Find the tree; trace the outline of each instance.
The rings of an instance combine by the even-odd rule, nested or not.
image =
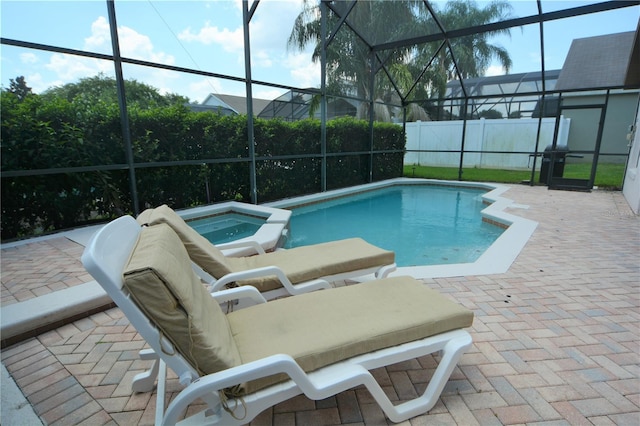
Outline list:
[[[25,99],[29,94],[32,94],[32,89],[27,86],[24,76],[20,76],[15,79],[10,79],[10,83],[8,91],[9,93],[13,93],[21,101]]]
[[[425,34],[433,34],[440,31],[436,21],[421,1],[399,0],[393,1],[373,0],[369,1],[358,1],[347,17],[346,24],[337,32],[327,50],[327,88],[329,93],[354,96],[366,99],[381,99],[386,102],[428,98],[443,95],[447,81],[461,77],[465,78],[482,75],[495,57],[508,71],[512,64],[508,52],[501,47],[489,44],[488,39],[495,34],[509,34],[509,29],[487,32],[449,40],[451,51],[447,48],[436,51],[440,46],[440,42],[411,46],[403,46],[379,52],[375,68],[382,62],[385,68],[377,71],[373,94],[370,93],[371,47],[386,42],[397,41]],[[481,9],[474,0],[449,1],[442,11],[434,10],[444,30],[461,28],[485,24],[510,17],[512,6],[505,0],[496,0]],[[313,42],[315,47],[312,59],[316,62],[320,60],[320,13],[318,1],[305,0],[301,12],[294,23],[288,42],[288,46],[301,50]],[[349,4],[345,2],[335,2],[331,5],[338,13],[331,10],[328,14],[328,28],[334,29],[340,18],[348,13]],[[422,114],[414,107],[410,113],[417,116]],[[426,71],[423,67],[431,61],[431,65]],[[347,27],[356,28],[357,33]]]
[[[492,119],[501,119],[503,116],[501,112],[497,110],[491,109],[487,109],[479,112],[478,115],[479,118]]]
[[[118,101],[117,97],[116,82],[115,78],[108,77],[101,73],[95,76],[81,79],[76,83],[69,83],[62,86],[50,88],[42,94],[43,97],[48,98],[56,97],[65,99],[69,102],[77,103],[82,102],[96,104],[100,102],[117,105]],[[163,107],[175,105],[182,105],[189,102],[189,98],[174,94],[167,94],[163,95],[154,87],[136,80],[125,80],[125,94],[129,107],[134,105],[142,109],[148,109],[156,107]]]
[[[490,44],[488,38],[497,35],[510,35],[510,29],[501,29],[488,32],[472,34],[467,36],[450,39],[451,50],[442,49],[434,61],[434,65],[438,72],[439,76],[434,82],[432,96],[443,96],[447,81],[482,76],[490,65],[493,59],[497,59],[508,74],[512,64],[511,58],[504,47]],[[501,0],[494,0],[481,9],[475,0],[448,1],[442,11],[436,11],[439,20],[445,30],[465,28],[487,24],[510,18],[513,7],[509,2]],[[419,48],[418,59],[424,61],[432,57],[435,53],[434,45],[425,44]],[[428,20],[423,23],[428,27],[433,25]]]
[[[350,26],[357,28],[366,40],[361,39],[357,34],[345,27],[337,32],[327,50],[327,90],[329,94],[352,96],[363,99],[369,99],[377,95],[380,100],[387,101],[390,83],[377,78],[373,95],[370,89],[371,58],[369,45],[373,45],[383,41],[387,37],[401,39],[409,34],[408,30],[415,21],[412,5],[414,1],[360,1],[349,14],[348,21]],[[302,12],[298,15],[288,41],[288,46],[301,50],[311,43],[315,44],[312,60],[318,63],[321,53],[320,47],[321,35],[319,2],[311,0],[304,0]],[[386,53],[386,62],[391,66],[402,62],[410,50],[406,48]],[[329,28],[334,28],[341,17],[332,11],[328,14]],[[341,16],[347,13],[347,3],[335,2],[333,6]],[[360,107],[359,116],[368,116],[368,104],[366,108]],[[381,115],[389,116],[388,111],[384,112],[374,105]],[[388,25],[391,20],[395,25]]]

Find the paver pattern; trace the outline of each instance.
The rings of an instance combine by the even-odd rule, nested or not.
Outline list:
[[[597,191],[590,193],[551,191],[541,187],[514,186],[503,195],[529,207],[510,211],[539,222],[538,228],[508,272],[494,275],[425,279],[424,283],[474,311],[476,317],[471,332],[475,344],[459,363],[436,406],[428,413],[406,421],[403,425],[639,425],[640,417],[640,218],[633,214],[620,193]],[[139,361],[137,353],[145,344],[116,307],[2,350],[2,361],[45,425],[87,424],[132,425],[153,423],[156,394],[131,392],[131,378],[149,366],[147,361]],[[263,412],[251,425],[381,425],[390,424],[364,388],[357,388],[322,401],[312,401],[300,395]],[[375,371],[376,375],[394,401],[406,400],[423,391],[436,361],[431,355]],[[180,389],[175,377],[167,384],[172,396]]]
[[[1,283],[1,306],[20,302],[49,293],[84,283],[93,280],[80,263],[80,258],[84,247],[64,237],[59,237],[2,249],[0,257]]]

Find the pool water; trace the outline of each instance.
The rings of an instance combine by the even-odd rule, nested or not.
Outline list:
[[[470,188],[429,185],[397,185],[349,196],[294,208],[290,223],[290,233],[286,247],[294,247],[353,237],[360,237],[373,244],[386,249],[395,251],[397,266],[433,265],[474,262],[503,232],[503,228],[483,221],[480,213],[486,206],[480,197],[486,190]]]
[[[213,244],[219,244],[237,240],[243,238],[253,236],[265,222],[265,219],[237,213],[226,213],[221,215],[205,217],[186,222]]]

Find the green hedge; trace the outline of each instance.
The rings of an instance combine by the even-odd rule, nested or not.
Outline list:
[[[3,240],[25,237],[109,219],[134,211],[119,111],[116,104],[104,102],[82,104],[55,97],[49,98],[33,95],[21,99],[3,90],[1,100],[2,123],[1,128],[2,203],[1,234]],[[138,210],[165,203],[177,209],[228,200],[251,201],[251,163],[249,153],[246,116],[222,116],[205,112],[193,112],[182,106],[159,107],[143,109],[134,106],[129,109],[130,130],[139,206]],[[310,119],[294,122],[254,119],[257,201],[264,202],[321,191],[320,121]],[[370,143],[368,122],[342,117],[327,123],[327,189],[367,183],[371,172],[373,181],[402,176],[403,154],[383,151],[404,150],[405,141],[401,126],[385,123],[375,123],[373,148]],[[56,169],[85,166],[90,171],[64,172]],[[47,174],[33,175],[33,170],[46,170]],[[197,164],[172,164],[196,160]],[[17,176],[6,176],[10,172],[22,172]],[[372,148],[376,152],[372,157],[368,153]]]

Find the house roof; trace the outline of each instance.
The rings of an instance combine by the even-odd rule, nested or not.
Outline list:
[[[221,106],[232,110],[239,114],[246,114],[247,110],[246,97],[242,96],[215,94],[209,94],[203,102],[203,105],[212,105]],[[264,110],[264,108],[272,101],[264,99],[253,98],[253,114],[257,116]]]
[[[634,42],[635,31],[578,39],[574,39],[559,76],[556,85],[556,90],[564,90],[621,87],[625,86],[625,81],[631,60]]]
[[[640,20],[639,20],[633,43],[631,56],[625,82],[625,86],[632,88],[640,88]]]
[[[185,104],[191,111],[198,112],[212,112],[217,113],[223,115],[233,115],[238,113],[229,107],[226,107],[222,105],[216,105],[194,104]]]
[[[542,71],[532,71],[534,72],[488,76],[474,77],[461,80],[451,80],[446,84],[447,90],[445,97],[457,97],[462,96],[462,85],[463,83],[467,93],[469,96],[504,94],[512,94],[533,92],[542,90],[541,79],[542,81]],[[554,86],[561,70],[546,70],[544,74],[547,87]]]

